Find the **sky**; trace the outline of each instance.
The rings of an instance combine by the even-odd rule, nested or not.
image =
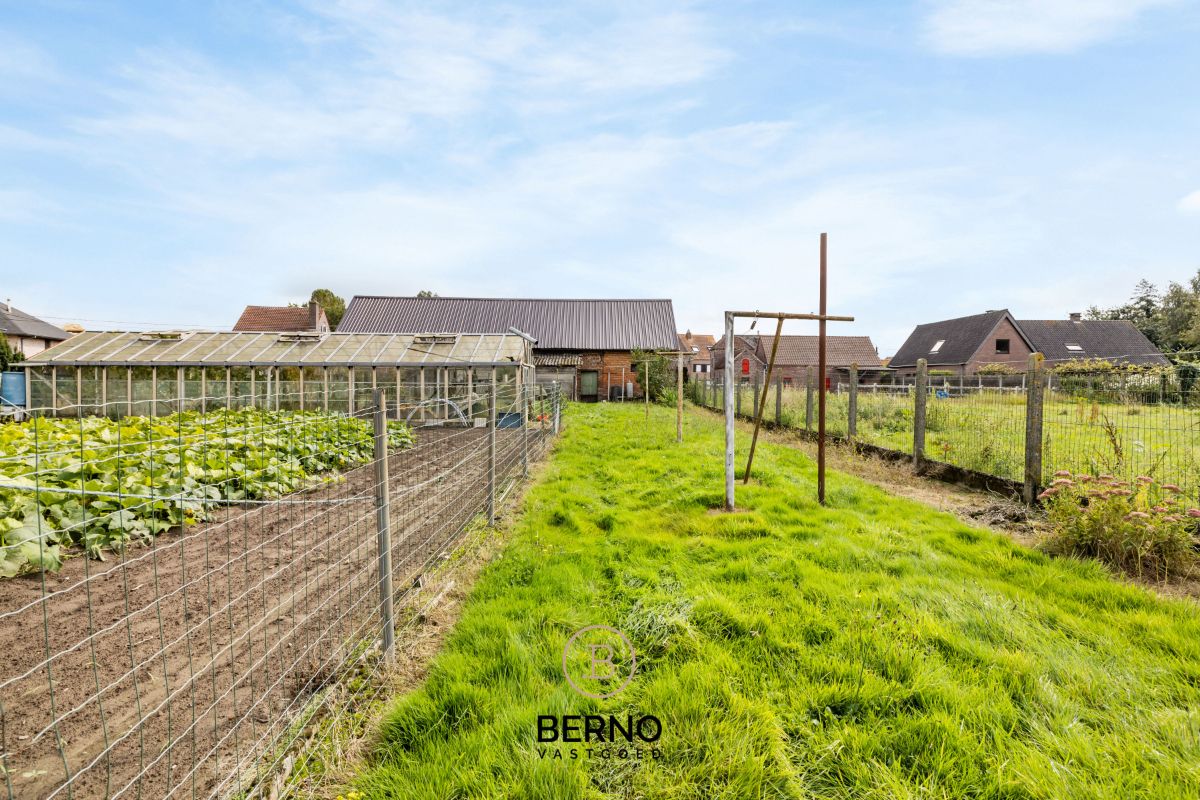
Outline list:
[[[318,286],[344,295],[436,292],[444,296],[672,298],[679,330],[719,334],[724,310],[816,311],[819,232],[829,233],[829,312],[857,317],[830,330],[871,336],[888,356],[917,324],[1006,306],[1019,318],[1064,318],[1072,311],[1124,302],[1138,279],[1187,281],[1200,267],[1200,3],[1193,0],[917,0],[913,2],[534,3],[266,2],[0,1],[0,299],[56,323],[79,322],[90,329],[229,328],[245,305],[301,302]],[[813,333],[816,323],[791,323],[786,333]]]

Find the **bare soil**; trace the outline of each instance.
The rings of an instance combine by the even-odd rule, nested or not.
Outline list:
[[[106,561],[70,558],[59,573],[0,581],[0,791],[17,798],[166,797],[232,794],[256,757],[279,742],[308,698],[336,676],[338,668],[380,631],[373,469],[369,464],[346,473],[341,479],[275,503],[225,508],[210,522],[159,536],[152,545],[110,555]],[[487,505],[486,430],[423,429],[414,448],[389,457],[394,593],[400,603],[419,576],[449,554],[468,522]],[[497,472],[504,477],[520,470],[520,432],[501,430]]]

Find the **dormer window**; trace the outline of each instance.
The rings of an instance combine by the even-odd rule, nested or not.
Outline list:
[[[938,353],[941,348],[945,342],[945,340],[938,340],[933,346],[930,351],[931,355],[932,354]]]

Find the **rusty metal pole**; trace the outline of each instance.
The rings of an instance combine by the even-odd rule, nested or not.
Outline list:
[[[817,462],[818,502],[824,506],[826,497],[825,487],[826,387],[826,348],[827,340],[826,331],[827,323],[825,317],[827,313],[827,233],[822,233],[820,237],[820,264],[819,329],[818,376],[819,386],[818,409],[818,457]]]
[[[763,390],[758,398],[757,407],[755,411],[753,435],[743,482],[748,485],[751,473],[751,469],[762,419],[765,408],[767,394],[766,387],[769,387],[776,359],[778,345],[780,341],[783,324],[783,318],[777,320],[777,327],[768,364]]]

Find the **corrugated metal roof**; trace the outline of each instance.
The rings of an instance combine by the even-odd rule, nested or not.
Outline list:
[[[355,296],[349,304],[337,330],[347,332],[386,332],[408,330],[457,330],[465,332],[484,332],[516,328],[537,338],[536,349],[610,350],[673,349],[678,346],[671,300],[617,299],[530,299]]]
[[[27,359],[23,365],[221,365],[369,366],[378,365],[446,366],[462,365],[501,366],[528,362],[526,340],[513,334],[408,334],[333,333],[319,334],[264,332],[222,332],[190,331],[165,333],[97,332],[83,333]]]
[[[36,338],[59,341],[69,338],[69,334],[64,330],[11,306],[0,304],[0,333],[13,336]]]
[[[533,356],[534,365],[540,367],[577,367],[582,365],[582,356],[578,354],[542,353]]]

